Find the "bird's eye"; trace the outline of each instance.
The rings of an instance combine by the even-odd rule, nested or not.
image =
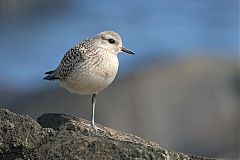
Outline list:
[[[115,42],[115,40],[114,39],[110,39],[108,40],[110,44],[114,44]]]

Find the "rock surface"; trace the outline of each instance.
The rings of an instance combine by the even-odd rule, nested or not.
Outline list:
[[[88,121],[83,119],[77,118],[69,115],[49,113],[43,115],[37,119],[37,122],[28,116],[24,116],[13,113],[5,109],[0,109],[0,160],[25,159],[41,159],[39,160],[54,159],[62,160],[71,159],[71,160],[78,159],[149,159],[170,160],[177,159],[208,160],[212,159],[198,156],[188,155],[181,153],[161,149],[158,144],[142,139],[134,135],[118,131],[98,125],[103,131],[96,131],[88,125]]]

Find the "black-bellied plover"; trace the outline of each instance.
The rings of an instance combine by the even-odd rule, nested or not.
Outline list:
[[[94,115],[96,100],[96,95],[101,91],[110,85],[114,79],[117,73],[119,64],[117,54],[122,51],[131,54],[135,53],[122,46],[122,41],[120,36],[116,32],[110,31],[106,31],[98,34],[93,38],[88,39],[83,41],[76,45],[67,52],[64,56],[61,62],[58,67],[54,70],[46,72],[47,76],[43,78],[46,80],[58,80],[61,86],[65,88],[70,92],[82,95],[92,95],[92,111],[91,124],[95,129],[99,128],[95,125],[94,119]]]

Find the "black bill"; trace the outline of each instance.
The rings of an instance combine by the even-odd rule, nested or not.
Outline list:
[[[135,53],[128,49],[124,47],[121,47],[121,51],[125,52],[129,54],[135,55]]]

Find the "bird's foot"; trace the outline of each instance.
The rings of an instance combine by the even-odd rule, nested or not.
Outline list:
[[[91,128],[92,126],[93,128],[96,132],[100,131],[101,132],[105,132],[104,129],[103,129],[99,127],[94,124],[91,124]]]
[[[97,132],[105,132],[105,130],[95,125],[95,123],[90,123],[92,124],[85,124],[90,127],[91,127]]]

